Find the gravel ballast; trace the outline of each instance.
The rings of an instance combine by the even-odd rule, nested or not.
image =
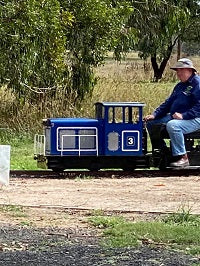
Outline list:
[[[143,266],[155,266],[159,265],[166,266],[188,266],[200,263],[199,259],[180,252],[172,251],[162,247],[158,247],[142,246],[138,248],[105,248],[99,245],[99,237],[95,236],[94,231],[92,234],[86,230],[76,231],[70,229],[48,228],[36,228],[17,226],[6,226],[4,225],[0,227],[0,265],[5,266],[17,265],[20,266],[36,266],[40,265],[44,266],[67,265],[83,266],[88,265],[96,266],[103,265],[115,265],[124,266],[128,265]]]

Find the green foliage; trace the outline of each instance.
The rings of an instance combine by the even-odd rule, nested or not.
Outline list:
[[[110,217],[99,215],[94,215],[96,214],[95,212],[93,217],[89,218],[89,222],[96,227],[101,228],[113,228],[118,224],[120,224],[125,223],[125,219],[123,217],[113,216]],[[96,211],[97,213],[98,214],[99,211]]]
[[[122,52],[134,48],[138,48],[142,58],[146,59],[149,55],[155,59],[153,65],[156,78],[159,79],[162,74],[177,38],[183,35],[188,29],[193,40],[198,41],[197,30],[190,30],[193,22],[199,29],[199,0],[188,1],[184,0],[178,1],[169,0],[165,1],[157,0],[143,2],[127,0],[14,0],[0,1],[0,85],[6,85],[14,90],[20,103],[24,104],[27,99],[32,103],[53,100],[57,92],[63,91],[62,96],[73,103],[75,99],[83,100],[86,94],[92,92],[97,80],[94,75],[94,68],[102,63],[108,50],[115,49],[118,60]],[[157,62],[161,62],[160,70]]]
[[[94,226],[104,229],[103,233],[106,238],[104,244],[113,247],[119,247],[136,246],[140,245],[144,243],[153,245],[157,244],[168,245],[184,250],[192,254],[199,254],[200,234],[200,227],[192,225],[188,222],[186,227],[186,224],[167,224],[163,222],[137,222],[135,223],[127,221],[120,217],[113,217],[95,216],[89,220]]]
[[[196,42],[189,40],[185,42],[184,42],[182,46],[182,52],[190,56],[192,55],[196,55],[200,56],[200,49],[198,40],[197,42]],[[200,36],[199,34],[199,38],[200,40]],[[200,26],[199,27],[200,29]]]
[[[72,22],[73,27],[69,27],[66,31],[67,40],[66,47],[68,49],[67,58],[71,68],[71,82],[72,90],[76,92],[79,99],[83,99],[85,94],[91,92],[96,82],[96,80],[93,74],[93,67],[95,67],[102,63],[108,50],[112,49],[117,42],[120,31],[127,20],[132,10],[126,1],[98,0],[82,0],[64,1],[60,0],[61,5],[64,10],[68,10],[73,15],[74,19],[73,24]]]
[[[169,51],[169,47],[174,46],[176,38],[180,35],[181,31],[185,28],[189,19],[189,11],[183,6],[177,6],[174,4],[164,2],[153,6],[149,4],[146,6],[144,6],[144,10],[140,9],[140,13],[139,15],[140,21],[137,21],[137,28],[139,31],[140,40],[138,46],[140,53],[141,57],[145,59],[150,55],[158,55],[160,61],[168,56]],[[149,11],[149,15],[145,18],[144,15]]]
[[[0,48],[0,85],[6,84],[16,92],[19,98],[24,98],[32,92],[32,90],[38,90],[38,88],[51,88],[60,84],[66,79],[68,71],[64,63],[63,55],[65,50],[65,38],[60,21],[60,6],[58,0],[47,0],[43,1],[37,0],[6,0],[0,3],[0,37],[1,41]],[[70,16],[69,19],[64,23],[70,23]],[[31,96],[33,101],[35,97]]]
[[[126,1],[116,1],[115,5],[111,0],[75,0],[70,2],[66,5],[63,4],[67,1],[61,1],[62,5],[66,7],[74,16],[73,27],[70,28],[67,34],[67,47],[70,51],[69,52],[69,56],[72,56],[72,64],[75,65],[81,62],[85,64],[96,66],[100,64],[103,61],[108,50],[113,47],[123,25],[128,19],[129,16],[132,9],[128,6]]]
[[[129,0],[134,8],[134,12],[129,21],[127,25],[127,35],[130,31],[130,28],[135,30],[137,37],[138,43],[131,47],[131,42],[127,41],[128,45],[124,46],[126,50],[130,49],[130,48],[138,50],[140,57],[146,60],[149,56],[151,57],[152,65],[154,72],[154,80],[158,81],[162,76],[168,61],[171,55],[173,48],[176,44],[177,40],[181,38],[186,32],[187,35],[188,28],[191,24],[192,19],[194,12],[194,10],[197,5],[196,1],[184,1],[186,0],[176,1],[171,0],[163,1],[155,1],[157,0],[141,2]],[[197,33],[197,29],[193,34]],[[190,4],[193,3],[194,5]]]
[[[30,99],[33,103],[41,100],[44,96],[38,95],[47,91],[49,96],[48,100],[54,96],[58,87],[63,89],[66,93],[65,97],[72,91],[75,97],[82,100],[87,93],[92,91],[96,81],[93,72],[93,67],[99,65],[103,60],[107,51],[113,47],[115,43],[122,26],[127,20],[131,10],[125,1],[99,0],[76,0],[72,1],[56,0],[7,0],[0,3],[0,36],[1,40],[0,49],[0,85],[6,85],[14,90],[18,97],[20,102],[24,103],[25,99]]]
[[[164,216],[163,222],[167,223],[168,224],[176,225],[193,226],[200,226],[200,216],[191,214],[191,210],[187,208],[187,209],[182,207],[178,213],[174,213],[169,215],[165,217]]]
[[[183,36],[182,34],[181,39],[184,43],[182,48],[183,52],[189,55],[200,55],[199,41],[200,39],[200,4],[199,0],[194,0],[192,1],[187,1],[188,3],[188,7],[191,13],[189,24],[188,24],[186,29],[184,31]]]

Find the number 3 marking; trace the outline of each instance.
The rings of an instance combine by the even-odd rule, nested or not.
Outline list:
[[[134,145],[134,138],[132,137],[128,137],[128,145]]]

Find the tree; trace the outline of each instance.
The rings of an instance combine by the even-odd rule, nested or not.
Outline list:
[[[106,53],[114,47],[117,42],[118,37],[123,26],[127,21],[132,10],[127,2],[123,0],[80,0],[66,1],[60,0],[61,5],[64,12],[68,11],[73,14],[74,20],[71,27],[66,28],[66,40],[67,38],[66,48],[68,51],[67,56],[68,62],[71,67],[71,82],[72,90],[77,93],[77,98],[82,99],[84,98],[85,94],[91,92],[96,81],[93,73],[93,69],[104,61]]]
[[[154,3],[147,1],[145,5],[137,4],[133,6],[135,6],[137,15],[130,19],[130,23],[137,29],[139,41],[137,47],[140,53],[141,58],[146,59],[149,55],[151,58],[151,62],[154,72],[154,80],[157,81],[162,78],[163,73],[167,63],[171,55],[173,49],[178,39],[183,33],[185,28],[188,24],[190,19],[190,12],[184,0],[182,1],[175,1],[169,0],[167,1],[153,1]]]
[[[0,3],[0,81],[1,85],[6,84],[16,92],[20,98],[26,98],[30,93],[30,91],[40,88],[52,88],[60,84],[68,78],[68,69],[64,63],[63,56],[65,49],[65,38],[60,21],[60,3],[56,0],[41,1],[37,0],[6,0]],[[64,23],[70,24],[70,16]]]
[[[197,48],[193,50],[196,50],[198,54],[199,47],[200,33],[200,1],[198,0],[194,0],[192,1],[188,1],[188,7],[190,10],[191,14],[189,23],[183,34],[183,36],[181,36],[181,40],[185,43],[185,47],[187,51],[188,50],[192,49],[192,45],[193,46]],[[188,45],[188,49],[187,48]]]
[[[92,91],[95,81],[93,72],[93,68],[102,63],[108,50],[112,48],[115,44],[123,24],[127,22],[131,9],[125,0],[42,0],[6,0],[0,3],[0,36],[1,40],[0,47],[0,85],[5,84],[16,92],[20,98],[26,98],[30,96],[32,100],[36,98],[32,95],[32,91],[42,91],[42,88],[50,89],[50,94],[53,94],[58,87],[73,92],[76,98],[82,100],[87,93]]]
[[[178,0],[146,0],[142,2],[131,0],[130,1],[134,9],[134,12],[130,18],[126,26],[127,30],[126,39],[123,35],[123,37],[118,45],[119,51],[127,50],[131,48],[139,51],[139,56],[145,60],[150,56],[154,74],[154,81],[161,79],[167,63],[171,55],[172,51],[178,40],[180,40],[191,24],[194,12],[199,6],[199,1]],[[133,43],[132,38],[132,31],[137,37],[137,43]]]

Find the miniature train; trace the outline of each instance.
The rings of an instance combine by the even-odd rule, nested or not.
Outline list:
[[[169,165],[171,160],[170,141],[169,141],[169,152],[156,149],[149,152],[147,148],[148,136],[143,119],[143,111],[144,103],[136,102],[99,102],[95,104],[96,110],[96,116],[94,119],[86,118],[49,118],[43,120],[44,131],[44,135],[35,135],[34,144],[34,157],[37,161],[39,168],[51,169],[54,171],[63,171],[66,169],[87,169],[91,171],[97,171],[101,169],[122,169],[126,171],[154,167],[161,169],[166,169]],[[185,143],[191,166],[200,166],[200,147],[199,143],[200,135],[200,131],[185,135]],[[163,133],[162,127],[158,127],[155,137],[160,138],[160,137],[167,138],[166,132]]]

